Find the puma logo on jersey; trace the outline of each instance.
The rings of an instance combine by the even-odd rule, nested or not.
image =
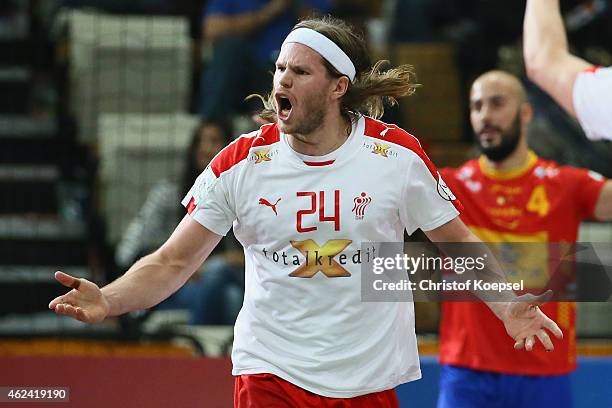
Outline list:
[[[275,203],[273,204],[264,198],[260,198],[259,200],[259,204],[267,206],[271,208],[275,214],[276,215],[278,215],[276,206],[281,199],[282,198],[277,199]]]
[[[392,129],[394,128],[392,127],[385,126],[385,128],[381,133],[380,131],[380,136],[385,137],[387,132]]]

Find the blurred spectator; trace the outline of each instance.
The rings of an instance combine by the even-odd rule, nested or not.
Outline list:
[[[275,60],[283,40],[297,21],[297,16],[306,10],[323,12],[327,11],[327,0],[306,0],[298,2],[291,0],[208,0],[203,13],[203,24],[204,40],[212,46],[212,56],[202,76],[200,88],[200,112],[204,120],[215,117],[226,117],[244,109],[242,103],[245,97],[253,93],[265,94],[270,89],[271,77],[269,72],[273,71]]]
[[[392,6],[393,12],[391,13],[390,30],[391,40],[394,42],[411,42],[430,41],[434,38],[433,29],[434,30],[431,12],[435,8],[436,4],[426,0],[392,0]]]
[[[357,34],[364,34],[367,30],[367,20],[379,16],[382,12],[382,1],[360,0],[330,0],[329,2],[330,8],[329,13],[335,17],[342,19],[352,26],[354,30]]]
[[[117,248],[116,255],[116,263],[124,270],[139,258],[157,248],[173,230],[185,211],[179,202],[193,184],[197,177],[217,154],[230,140],[231,130],[222,122],[209,121],[202,124],[195,130],[187,153],[185,170],[180,184],[166,180],[162,180],[152,187],[145,202],[137,215],[128,226]],[[242,304],[244,286],[243,269],[244,263],[242,251],[231,234],[223,239],[200,270],[196,272],[189,282],[168,299],[158,306],[159,309],[188,309],[191,314],[190,323],[202,325],[233,324]]]
[[[175,3],[171,0],[134,0],[130,1],[114,0],[58,0],[59,6],[70,8],[92,8],[101,10],[112,13],[123,14],[170,14],[175,12]]]

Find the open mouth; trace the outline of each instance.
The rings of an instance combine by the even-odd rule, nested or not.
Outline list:
[[[281,95],[277,95],[276,100],[277,98],[278,115],[279,119],[284,121],[288,119],[291,113],[292,109],[292,105],[290,101],[287,97]]]
[[[497,135],[500,132],[498,132],[494,130],[487,130],[480,133],[481,137],[490,138],[491,138]]]
[[[479,134],[480,140],[483,141],[489,141],[493,139],[495,137],[500,134],[499,130],[498,130],[494,128],[486,128],[482,130],[481,130]]]

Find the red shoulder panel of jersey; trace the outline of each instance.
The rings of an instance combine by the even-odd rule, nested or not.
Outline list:
[[[412,151],[420,157],[426,165],[434,177],[437,179],[437,170],[424,151],[418,139],[409,133],[395,125],[391,124],[387,124],[381,121],[372,118],[366,117],[364,134],[365,136],[374,138],[396,144]]]
[[[424,163],[438,184],[440,182],[441,176],[436,167],[426,154],[417,138],[411,134],[395,125],[391,124],[387,124],[381,121],[366,116],[365,121],[365,128],[364,132],[365,136],[396,144],[414,152]],[[455,206],[461,213],[462,206],[459,200],[452,200]]]
[[[596,65],[589,67],[583,70],[583,72],[588,73],[594,73],[603,68],[601,67],[603,66],[599,66]]]
[[[213,160],[210,165],[213,172],[217,177],[230,169],[234,166],[247,158],[251,148],[270,145],[280,140],[280,134],[276,123],[263,125],[258,131],[241,136],[223,149]]]

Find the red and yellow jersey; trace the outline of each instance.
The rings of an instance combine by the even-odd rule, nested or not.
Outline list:
[[[474,233],[485,242],[576,242],[580,221],[593,216],[596,203],[605,180],[602,176],[588,170],[559,165],[542,159],[530,151],[527,163],[520,168],[510,171],[498,171],[488,168],[484,159],[470,161],[456,169],[441,169],[441,175],[463,205],[461,218]],[[514,342],[507,334],[501,321],[495,317],[484,303],[458,302],[445,302],[442,307],[442,319],[440,329],[440,363],[502,373],[529,375],[547,375],[568,373],[576,367],[575,326],[575,303],[548,303],[541,309],[560,326],[564,333],[563,340],[554,340],[555,352],[547,353],[541,345],[537,345],[531,353],[513,351]],[[547,271],[546,256],[529,254],[529,250],[542,251],[542,246],[527,247],[521,246],[523,253],[519,254],[519,267]],[[534,276],[532,282],[526,282],[527,286],[538,284],[538,276]],[[543,265],[531,265],[539,262]]]

